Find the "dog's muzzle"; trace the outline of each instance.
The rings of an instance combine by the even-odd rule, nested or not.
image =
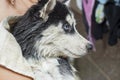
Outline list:
[[[88,51],[93,49],[93,45],[89,43],[89,44],[86,45],[86,47]]]

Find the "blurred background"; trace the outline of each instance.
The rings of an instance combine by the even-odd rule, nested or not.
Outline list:
[[[81,79],[82,80],[120,80],[120,42],[118,42],[118,44],[114,46],[109,46],[107,42],[107,40],[108,34],[105,34],[103,39],[101,40],[99,40],[95,41],[96,52],[93,51],[89,52],[91,53],[85,56],[75,60],[75,66],[78,71],[79,75]],[[73,12],[74,12],[77,23],[77,28],[80,34],[84,36],[84,37],[88,36],[86,34],[85,26],[83,22],[82,16],[83,14],[82,15],[82,10],[80,10],[81,8],[81,0],[71,0],[71,5]],[[79,5],[79,9],[78,7]]]

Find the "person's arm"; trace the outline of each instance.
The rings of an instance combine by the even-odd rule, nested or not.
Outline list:
[[[1,66],[0,67],[0,80],[34,80],[32,78],[19,74],[9,70]]]
[[[0,0],[0,21],[5,18],[9,16],[16,16],[23,15],[26,11],[26,10],[36,3],[38,0]]]

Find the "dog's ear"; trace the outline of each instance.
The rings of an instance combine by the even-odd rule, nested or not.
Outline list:
[[[42,9],[41,11],[40,9],[40,17],[41,17],[45,20],[49,19],[48,18],[48,15],[54,8],[56,4],[56,0],[48,0],[48,1],[44,6]],[[39,0],[40,2],[42,1],[40,0]]]
[[[72,0],[56,0],[66,5],[67,6],[71,5],[70,4],[70,1]]]

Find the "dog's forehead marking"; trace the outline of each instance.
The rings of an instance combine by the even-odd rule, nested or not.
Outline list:
[[[74,15],[70,12],[71,13],[66,16],[66,20],[71,26],[76,24],[76,22],[74,18]]]

